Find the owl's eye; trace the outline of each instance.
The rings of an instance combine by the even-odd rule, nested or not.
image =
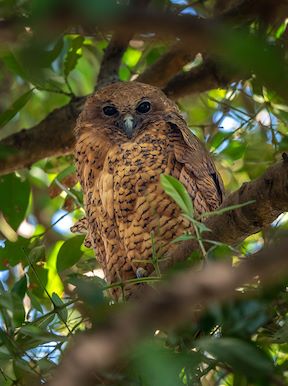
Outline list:
[[[109,105],[104,107],[103,108],[103,113],[108,116],[112,116],[117,114],[118,113],[118,109],[117,111],[116,107]]]
[[[143,113],[147,113],[151,108],[151,106],[150,102],[146,101],[144,101],[138,105],[136,109],[137,112],[143,114]]]

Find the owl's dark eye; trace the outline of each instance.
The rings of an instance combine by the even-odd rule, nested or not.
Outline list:
[[[147,113],[151,108],[151,106],[150,102],[146,101],[144,101],[138,105],[136,109],[137,112],[143,114],[143,113]]]
[[[117,108],[111,105],[109,105],[104,107],[103,108],[103,113],[108,116],[112,116],[117,114],[118,112],[118,110],[116,109]]]

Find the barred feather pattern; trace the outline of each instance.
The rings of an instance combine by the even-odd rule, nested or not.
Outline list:
[[[133,82],[110,85],[89,99],[79,119],[75,130],[76,136],[75,158],[79,180],[83,189],[86,218],[74,225],[72,231],[87,231],[86,245],[91,245],[100,264],[104,271],[108,284],[118,282],[124,284],[124,296],[129,297],[135,286],[125,285],[127,280],[136,278],[141,271],[148,275],[154,270],[153,259],[163,257],[167,251],[175,246],[170,242],[187,231],[191,231],[191,223],[182,215],[178,206],[163,190],[159,181],[161,174],[170,174],[183,183],[193,200],[195,214],[198,218],[203,213],[217,209],[221,202],[224,192],[222,181],[209,154],[197,138],[193,135],[180,115],[177,107],[157,88],[139,83]],[[157,106],[151,114],[144,117],[138,126],[133,137],[129,139],[116,125],[107,124],[96,107],[107,100],[117,106],[120,114],[132,111],[143,96],[153,105]],[[117,288],[110,292],[115,299],[119,299],[123,293]]]

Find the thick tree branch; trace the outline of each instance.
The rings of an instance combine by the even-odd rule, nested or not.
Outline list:
[[[113,320],[107,321],[105,330],[92,333],[87,336],[83,335],[74,340],[74,344],[67,351],[49,386],[77,386],[81,384],[87,384],[95,374],[99,374],[112,368],[118,363],[139,340],[152,335],[156,329],[166,329],[174,328],[188,321],[197,319],[207,306],[216,302],[222,302],[238,297],[244,297],[242,293],[235,290],[240,286],[251,282],[259,275],[262,285],[268,285],[287,277],[288,261],[287,256],[288,242],[285,238],[276,246],[264,250],[245,261],[236,268],[224,263],[218,263],[210,264],[201,272],[191,269],[177,276],[171,281],[154,291],[150,292],[137,304],[132,304],[120,313],[113,313]],[[199,312],[199,303],[203,309]],[[249,291],[246,291],[245,296],[249,296]],[[255,290],[250,295],[255,296]]]
[[[63,107],[56,109],[37,125],[30,129],[24,129],[17,133],[6,138],[0,142],[0,148],[9,154],[0,160],[0,175],[10,173],[16,170],[22,169],[26,167],[30,167],[33,163],[43,158],[68,154],[72,152],[74,140],[72,132],[75,125],[76,119],[83,106],[85,98],[78,98]]]
[[[193,60],[193,59],[198,52],[192,49],[187,50],[187,48],[180,43],[175,44],[153,64],[149,67],[141,74],[139,76],[136,80],[145,83],[149,83],[161,88],[164,87],[171,78],[180,71],[181,71],[184,65]]]
[[[165,86],[163,90],[169,98],[176,100],[180,98],[191,94],[198,93],[217,88],[227,87],[231,81],[238,81],[243,79],[243,75],[235,72],[233,73],[224,72],[219,65],[209,58],[207,58],[203,63],[203,64],[187,72],[182,72],[174,76]],[[249,78],[248,74],[245,78]]]
[[[128,33],[124,34],[118,33],[114,33],[107,48],[106,48],[104,56],[101,65],[100,71],[98,77],[96,88],[99,88],[119,80],[118,72],[121,62],[122,57],[133,35],[134,34]]]
[[[231,245],[236,245],[250,235],[258,232],[262,229],[268,226],[282,213],[288,210],[288,163],[285,154],[285,159],[269,168],[261,177],[253,181],[243,184],[241,188],[229,195],[224,201],[219,210],[233,206],[247,203],[252,201],[252,203],[234,210],[227,211],[219,215],[215,215],[208,218],[204,223],[211,231],[203,234],[203,238],[209,240],[217,241]],[[170,255],[168,260],[163,264],[162,269],[165,269],[173,263],[187,259],[193,251],[198,250],[199,246],[197,240],[188,240],[181,243]],[[210,248],[211,244],[206,241],[205,248]]]
[[[118,72],[121,62],[122,57],[128,46],[130,41],[134,34],[130,31],[122,33],[119,31],[114,31],[113,35],[106,50],[102,61],[100,70],[97,81],[96,89],[119,80]],[[150,0],[132,0],[131,7],[139,8],[143,10],[150,4]]]

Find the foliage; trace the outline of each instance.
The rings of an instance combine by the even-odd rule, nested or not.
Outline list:
[[[83,216],[82,197],[79,186],[69,183],[73,178],[72,155],[55,158],[44,159],[19,172],[0,177],[0,234],[3,240],[0,254],[0,386],[25,385],[34,380],[46,381],[60,359],[72,335],[89,328],[91,320],[93,328],[102,323],[111,311],[105,292],[106,286],[91,250],[83,246],[83,236],[73,236],[68,228]],[[288,384],[288,339],[287,294],[283,284],[264,292],[256,285],[241,290],[250,296],[223,305],[219,303],[210,307],[197,322],[189,322],[178,331],[157,331],[153,340],[143,342],[136,347],[129,366],[119,377],[118,384],[153,385],[261,385]],[[288,116],[286,69],[287,53],[281,39],[286,29],[286,21],[275,28],[254,24],[248,27],[256,36],[261,29],[260,41],[246,38],[246,32],[228,35],[223,44],[225,62],[245,71],[252,67],[256,75],[245,81],[233,82],[224,89],[215,89],[180,99],[178,103],[193,132],[203,141],[213,154],[228,192],[240,187],[243,182],[256,178],[288,148],[287,134]],[[36,35],[15,45],[1,44],[0,55],[0,139],[17,132],[24,127],[32,127],[56,108],[62,106],[75,97],[89,94],[93,91],[102,58],[110,35],[97,32],[93,37],[72,31],[64,34]],[[120,80],[127,80],[142,72],[168,50],[170,43],[156,40],[147,35],[138,35],[126,50],[119,69]],[[287,217],[284,213],[270,228],[248,238],[235,249],[213,244],[211,251],[202,251],[205,257],[212,259],[231,259],[236,264],[276,238],[287,234]],[[0,13],[5,17],[27,16],[27,23],[33,25],[34,18],[48,19],[57,2],[49,1],[1,0]],[[162,185],[193,223],[200,243],[203,225],[194,219],[192,202],[183,187],[171,178],[163,176]],[[73,1],[71,7],[87,16],[113,14],[127,2],[97,1]],[[155,1],[158,5],[177,12],[210,16],[214,1]],[[185,67],[184,72],[197,65],[196,60]],[[0,160],[5,157],[5,149],[0,148]],[[242,51],[252,53],[248,59]]]

